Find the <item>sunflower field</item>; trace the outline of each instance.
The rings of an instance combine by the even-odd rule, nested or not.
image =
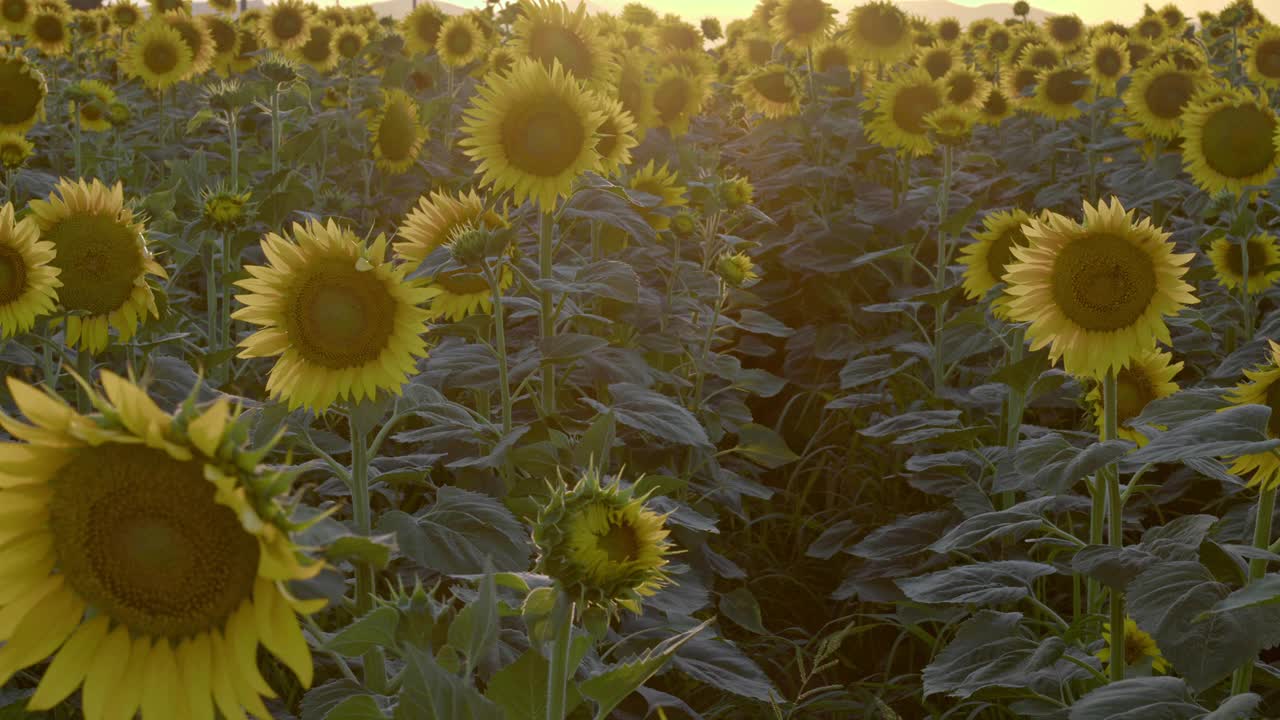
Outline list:
[[[613,13],[559,0],[496,0],[471,11],[421,1],[393,16],[367,6],[174,0],[0,0],[0,720],[822,720],[865,719],[1214,720],[1280,716],[1280,127],[1280,28],[1245,0],[1191,17],[1171,3],[1129,24],[1038,14],[1024,1],[988,21],[924,20],[885,0],[837,8],[824,0],[763,0],[731,22],[686,20],[633,2]]]

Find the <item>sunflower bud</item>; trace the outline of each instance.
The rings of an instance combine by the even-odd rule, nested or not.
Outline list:
[[[725,181],[721,187],[721,198],[728,209],[737,209],[752,204],[754,197],[754,187],[747,179],[740,176],[736,176]]]
[[[686,210],[677,213],[671,220],[671,230],[678,236],[685,238],[692,236],[696,232],[698,220],[692,212]]]
[[[246,207],[250,197],[250,193],[237,193],[222,189],[207,191],[204,198],[203,219],[207,224],[219,230],[225,231],[243,225],[247,216]]]
[[[299,77],[298,64],[287,56],[272,51],[262,59],[257,66],[259,70],[266,79],[278,85],[293,82]]]
[[[755,271],[752,261],[745,253],[738,253],[734,254],[726,252],[718,258],[715,268],[718,275],[727,285],[737,288],[752,284],[760,278]]]
[[[251,99],[248,89],[236,79],[217,81],[206,88],[206,94],[209,105],[212,109],[228,112],[233,112],[249,104]]]
[[[34,146],[25,136],[20,133],[10,131],[0,132],[0,166],[9,171],[15,170],[22,166],[33,154]]]
[[[109,105],[107,109],[108,118],[112,125],[116,127],[120,127],[128,124],[132,118],[132,114],[131,110],[127,104],[123,102],[114,102]]]
[[[719,39],[723,36],[723,32],[721,24],[718,18],[712,17],[708,17],[701,20],[700,26],[702,33],[706,39],[713,42]]]
[[[467,268],[481,267],[488,255],[491,232],[482,226],[467,223],[457,227],[451,232],[447,245],[454,260],[460,265]]]

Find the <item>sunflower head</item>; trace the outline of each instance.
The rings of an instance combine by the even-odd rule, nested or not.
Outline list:
[[[637,2],[630,2],[623,7],[620,16],[623,21],[642,27],[648,27],[657,23],[659,16],[655,11],[647,6]]]
[[[603,115],[602,121],[597,131],[597,144],[596,149],[600,157],[600,173],[606,177],[617,176],[631,161],[631,151],[638,143],[636,136],[636,124],[631,114],[626,111],[619,100],[596,93],[594,103],[601,111]]]
[[[1246,243],[1224,237],[1215,239],[1207,253],[1214,266],[1215,276],[1224,287],[1232,290],[1247,286],[1248,293],[1255,294],[1266,291],[1280,279],[1280,242],[1272,235],[1264,233],[1250,237]],[[1248,266],[1247,285],[1245,271],[1246,261]]]
[[[194,70],[192,51],[180,31],[169,24],[162,18],[151,19],[134,32],[126,50],[123,66],[128,74],[139,79],[153,90],[161,91],[188,77]]]
[[[191,51],[192,65],[189,75],[198,75],[208,70],[212,63],[216,50],[209,26],[190,15],[178,12],[171,12],[162,16],[163,20],[171,27],[179,32],[183,41]]]
[[[592,470],[583,475],[571,490],[564,483],[555,487],[539,512],[532,537],[538,550],[537,571],[553,577],[571,597],[582,597],[588,606],[615,612],[619,607],[638,614],[644,599],[671,582],[665,570],[671,551],[664,517],[647,508],[643,498],[635,497],[630,488],[623,488],[619,480],[603,485],[598,471]]]
[[[851,9],[848,19],[848,27],[852,49],[860,59],[875,62],[892,63],[907,57],[912,51],[912,33],[906,14],[895,4],[886,0],[875,0]]]
[[[15,672],[52,656],[52,662],[27,706],[33,710],[51,709],[84,684],[86,715],[130,717],[139,710],[153,717],[243,717],[245,712],[269,718],[262,697],[275,695],[256,667],[259,645],[280,659],[306,687],[314,676],[310,652],[295,615],[317,612],[325,601],[300,601],[290,592],[289,583],[315,576],[323,567],[305,558],[290,536],[301,528],[279,501],[292,477],[259,464],[270,448],[249,450],[230,403],[224,398],[202,408],[191,398],[173,415],[163,410],[135,383],[103,370],[100,392],[86,386],[97,413],[83,416],[53,394],[9,378],[9,389],[26,422],[0,415],[0,423],[17,440],[0,446],[0,511],[10,518],[0,535],[7,551],[28,558],[7,572],[2,610],[13,619],[0,668],[0,682],[7,682]]]
[[[963,61],[958,51],[952,46],[935,44],[920,51],[916,58],[916,65],[928,71],[931,78],[936,79],[943,77],[954,68],[962,65]]]
[[[714,42],[720,39],[724,36],[723,29],[719,18],[713,17],[705,17],[700,21],[699,26],[702,35],[709,41]]]
[[[0,104],[0,130],[7,130],[25,132],[43,116],[47,87],[44,76],[25,55],[16,53],[0,53],[0,93],[4,98],[4,102]]]
[[[1269,407],[1271,412],[1267,427],[1267,437],[1273,439],[1280,438],[1280,344],[1268,339],[1269,351],[1266,362],[1262,366],[1244,371],[1245,379],[1226,395],[1226,399],[1233,405],[1259,404]],[[1248,484],[1266,490],[1274,489],[1280,485],[1280,457],[1270,451],[1235,457],[1230,472],[1239,476],[1250,476]]]
[[[257,60],[256,67],[262,76],[275,85],[279,86],[294,82],[300,77],[300,64],[289,56],[275,51],[268,51]]]
[[[240,193],[220,186],[207,189],[202,192],[202,220],[211,227],[224,232],[245,226],[251,215],[250,199],[251,192]]]
[[[397,258],[415,267],[424,261],[432,252],[448,243],[451,235],[460,228],[466,227],[495,231],[509,226],[505,215],[493,209],[473,190],[466,193],[451,195],[442,191],[434,191],[419,198],[417,205],[404,219],[398,231],[399,240],[394,243],[393,248]]]
[[[897,149],[916,156],[927,155],[933,151],[933,146],[924,117],[943,106],[946,90],[941,80],[935,80],[923,68],[914,68],[897,74],[889,81],[875,85],[866,106],[874,112],[874,117],[865,125],[870,139],[883,147]]]
[[[749,110],[760,114],[767,118],[776,119],[792,117],[799,113],[803,99],[800,83],[788,67],[780,63],[770,63],[747,73],[736,83],[735,90]]]
[[[436,50],[438,57],[444,65],[455,68],[466,66],[483,56],[486,49],[484,38],[478,24],[466,14],[449,17],[442,26],[437,39]]]
[[[726,208],[733,210],[740,209],[751,204],[754,200],[754,186],[747,178],[740,176],[734,176],[724,180],[719,187],[720,200]]]
[[[1045,20],[1045,34],[1050,41],[1065,51],[1071,51],[1081,46],[1087,39],[1087,28],[1079,16],[1072,14],[1064,14],[1051,16]]]
[[[296,50],[294,54],[297,59],[311,67],[319,73],[326,73],[336,67],[339,60],[339,56],[335,48],[335,33],[332,27],[318,23],[312,23],[307,30],[307,41]]]
[[[736,253],[726,252],[718,257],[715,266],[715,270],[720,279],[728,286],[734,288],[748,287],[756,283],[760,277],[751,258],[745,253],[740,252]]]
[[[1203,71],[1182,70],[1170,61],[1166,60],[1143,67],[1133,74],[1130,84],[1124,95],[1126,111],[1130,118],[1138,122],[1149,135],[1165,139],[1173,139],[1180,134],[1186,121],[1184,114],[1192,100],[1207,83],[1209,79]]]
[[[404,174],[415,164],[428,136],[428,128],[421,118],[421,110],[417,101],[402,89],[383,89],[383,101],[381,107],[367,114],[369,131],[374,158],[379,169],[390,175]]]
[[[0,167],[8,171],[13,171],[23,166],[34,153],[34,144],[26,138],[24,134],[10,130],[2,130],[0,134]]]
[[[823,0],[781,0],[769,21],[775,35],[790,47],[798,51],[805,51],[826,37],[835,25],[836,9]]]
[[[448,17],[432,3],[421,3],[408,15],[401,21],[400,30],[404,39],[405,47],[411,54],[427,55],[434,50],[441,28]]]
[[[1096,379],[1129,365],[1133,358],[1153,347],[1156,341],[1170,343],[1170,333],[1163,319],[1198,301],[1182,278],[1193,254],[1176,254],[1168,236],[1147,219],[1138,220],[1115,199],[1095,206],[1085,203],[1083,224],[1051,212],[1043,219],[1033,218],[1022,227],[1029,245],[1010,249],[1016,261],[1006,266],[1009,317],[1016,322],[1029,322],[1026,332],[1033,351],[1048,346],[1051,362],[1062,360],[1068,373]]]
[[[1183,362],[1172,363],[1172,354],[1152,349],[1135,357],[1129,365],[1116,374],[1117,402],[1117,433],[1119,438],[1132,441],[1141,446],[1148,442],[1146,436],[1137,430],[1126,426],[1127,421],[1139,416],[1149,402],[1175,394],[1180,388],[1173,379],[1183,368]],[[1100,438],[1104,430],[1105,411],[1102,383],[1096,383],[1084,400],[1090,406]]]
[[[27,30],[27,38],[29,43],[46,56],[55,57],[66,54],[69,50],[71,37],[66,10],[53,6],[44,6],[38,5],[31,19],[31,23]]]
[[[1163,39],[1169,30],[1162,18],[1154,14],[1143,17],[1135,24],[1132,30],[1134,35],[1150,42],[1156,42]]]
[[[35,9],[33,0],[0,0],[0,30],[6,31],[12,35],[25,35],[29,29]]]
[[[982,74],[968,67],[961,66],[953,68],[942,80],[946,88],[946,100],[948,104],[958,107],[972,109],[980,105],[987,95],[991,85]]]
[[[1151,670],[1160,673],[1167,673],[1171,668],[1169,661],[1164,658],[1151,635],[1140,629],[1132,618],[1126,618],[1125,623],[1124,662],[1127,668],[1150,662]],[[1112,655],[1110,623],[1104,623],[1103,630],[1104,647],[1097,652],[1098,659],[1109,665],[1112,661]]]
[[[590,84],[608,82],[614,70],[608,51],[601,42],[601,35],[587,12],[585,4],[578,4],[577,9],[571,11],[565,3],[558,0],[522,0],[523,16],[515,23],[512,45],[513,52],[519,57],[535,59],[549,70],[558,63],[564,72],[582,82]]]
[[[309,29],[312,23],[311,11],[302,0],[279,0],[268,6],[259,28],[264,44],[268,47],[284,51],[297,49],[309,40]]]
[[[1239,196],[1252,187],[1265,184],[1273,178],[1280,165],[1280,123],[1274,110],[1267,101],[1243,89],[1236,89],[1215,98],[1192,104],[1182,118],[1183,159],[1188,171],[1198,186],[1211,193],[1226,191]]]
[[[984,98],[978,110],[979,121],[986,125],[993,126],[999,126],[1004,120],[1013,115],[1016,105],[1016,100],[1008,95],[1004,88],[994,84]]]
[[[335,30],[334,48],[338,56],[346,60],[355,60],[368,44],[368,33],[362,28],[355,25],[344,25]]]
[[[1253,37],[1248,46],[1245,66],[1250,79],[1261,86],[1272,89],[1280,88],[1280,26],[1272,25],[1263,29]]]
[[[1037,75],[1035,96],[1032,105],[1036,110],[1046,117],[1059,121],[1068,120],[1083,114],[1080,104],[1090,102],[1093,94],[1093,86],[1089,75],[1082,69],[1073,65],[1066,65],[1056,68],[1043,70]]]
[[[109,115],[109,107],[116,102],[116,93],[103,82],[95,80],[81,80],[68,89],[68,95],[77,114],[81,129],[88,132],[100,132],[110,129],[112,124]]]
[[[699,114],[710,93],[709,80],[706,75],[677,67],[668,67],[659,71],[652,91],[652,100],[657,123],[668,130],[672,136],[681,136],[687,132],[693,117]]]
[[[924,120],[925,124],[933,133],[938,142],[944,145],[955,147],[968,143],[977,120],[976,113],[970,110],[953,105],[947,104],[925,116]]]
[[[39,240],[39,228],[29,217],[17,222],[13,206],[6,202],[0,209],[0,337],[8,338],[31,329],[38,318],[53,313],[57,300],[57,289],[61,284],[57,277],[60,271],[51,264],[54,256],[54,249],[51,243]]]
[[[1108,92],[1114,92],[1118,81],[1129,73],[1131,67],[1126,38],[1111,34],[1101,34],[1093,41],[1088,50],[1088,72],[1093,81]]]
[[[966,268],[963,277],[963,286],[966,296],[972,299],[983,298],[999,284],[1005,282],[1006,266],[1014,260],[1012,250],[1013,246],[1026,246],[1028,242],[1023,232],[1023,226],[1032,216],[1020,209],[989,213],[984,219],[984,230],[974,235],[974,242],[961,249],[961,262]],[[1003,295],[992,302],[992,311],[997,317],[1006,318],[1005,307],[1009,299]]]

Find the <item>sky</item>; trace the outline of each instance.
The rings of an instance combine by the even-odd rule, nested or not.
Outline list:
[[[1134,22],[1141,14],[1144,0],[1031,0],[1032,6],[1051,12],[1074,12],[1088,22],[1095,23],[1107,20]],[[672,12],[693,20],[708,16],[715,16],[727,19],[749,15],[756,2],[751,0],[641,0],[647,5],[661,12]],[[1217,10],[1228,4],[1229,0],[1177,0],[1178,6],[1191,15],[1203,10]],[[1254,0],[1255,6],[1270,18],[1280,18],[1280,0]],[[627,0],[592,0],[593,4],[612,9],[620,8]],[[834,0],[833,4],[842,11],[856,4],[861,4],[862,0]],[[483,5],[483,0],[447,0],[463,7],[478,7]],[[975,6],[986,4],[987,0],[954,0],[958,5]],[[900,4],[907,8],[922,0],[903,0]],[[1154,8],[1163,5],[1168,0],[1148,0]]]

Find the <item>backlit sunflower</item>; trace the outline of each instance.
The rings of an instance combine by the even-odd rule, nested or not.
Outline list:
[[[1163,61],[1140,69],[1133,74],[1130,84],[1124,95],[1125,109],[1129,117],[1140,124],[1149,135],[1165,139],[1173,139],[1181,133],[1185,123],[1184,113],[1199,90],[1207,84],[1208,78],[1201,72],[1178,69],[1172,62]]]
[[[237,0],[207,0],[209,6],[218,13],[230,16],[234,16],[238,5]]]
[[[974,242],[961,248],[960,262],[964,265],[963,288],[967,297],[974,300],[983,298],[999,283],[1005,282],[1006,266],[1014,260],[1011,249],[1014,245],[1026,246],[1028,242],[1021,227],[1032,218],[1028,213],[1020,209],[989,213],[984,219],[984,230],[973,235]],[[993,314],[1002,319],[1006,317],[1005,309],[1010,297],[1002,294],[993,301],[991,307]]]
[[[916,66],[925,69],[933,79],[940,79],[953,69],[963,65],[963,59],[958,50],[952,46],[942,45],[934,45],[921,50],[915,60]]]
[[[425,355],[426,312],[419,307],[435,294],[415,281],[405,281],[408,265],[397,266],[386,260],[387,240],[381,234],[369,245],[333,222],[310,221],[292,226],[292,239],[271,233],[262,239],[262,248],[268,260],[267,266],[246,266],[250,277],[235,283],[249,293],[236,296],[243,305],[232,317],[263,327],[240,343],[242,358],[279,356],[269,374],[266,387],[270,397],[284,399],[290,409],[304,406],[320,413],[339,400],[359,401],[374,398],[380,389],[398,393],[408,374],[416,369],[416,359]]]
[[[308,29],[308,40],[294,52],[294,57],[308,65],[321,74],[329,72],[338,64],[339,58],[334,45],[334,30],[329,26],[313,22]]]
[[[0,609],[6,619],[6,644],[0,651],[0,682],[7,682],[18,671],[52,658],[27,706],[31,711],[52,709],[79,688],[85,720],[124,718],[193,718],[271,716],[261,698],[276,696],[258,670],[259,645],[281,660],[305,688],[314,677],[310,651],[295,614],[317,612],[326,601],[300,601],[291,594],[287,583],[315,576],[323,566],[304,559],[290,537],[297,528],[276,496],[290,485],[290,477],[257,464],[264,452],[244,448],[225,397],[200,410],[189,402],[174,416],[160,409],[142,388],[108,371],[101,372],[102,394],[90,392],[98,414],[81,415],[54,395],[9,377],[8,387],[26,422],[0,415],[0,424],[19,441],[0,444],[0,511],[7,519],[0,537],[6,558]]]
[[[839,71],[849,71],[854,63],[853,54],[845,42],[841,41],[828,41],[817,46],[814,51],[814,69],[820,73],[827,73]]]
[[[1065,52],[1070,52],[1082,46],[1088,39],[1087,28],[1079,16],[1072,14],[1052,15],[1044,21],[1045,34],[1048,40]]]
[[[736,84],[735,91],[749,110],[772,119],[792,117],[800,112],[803,95],[799,82],[787,66],[780,63],[771,63],[744,75]]]
[[[973,69],[961,66],[953,69],[942,79],[946,90],[945,98],[947,103],[962,108],[977,108],[987,96],[991,85],[984,76]]]
[[[1166,35],[1169,30],[1161,17],[1154,15],[1150,15],[1144,17],[1133,26],[1132,31],[1134,35],[1152,43],[1162,40]]]
[[[823,0],[782,0],[772,16],[770,25],[776,36],[794,50],[805,51],[824,39],[835,25],[836,9]]]
[[[1185,25],[1187,18],[1181,9],[1176,5],[1172,3],[1167,3],[1156,12],[1165,22],[1166,26],[1172,30],[1179,30]]]
[[[1131,67],[1126,38],[1111,34],[1098,35],[1088,48],[1088,74],[1103,93],[1110,94],[1115,92],[1118,81],[1129,73]]]
[[[1143,66],[1152,53],[1152,44],[1145,40],[1131,37],[1128,41],[1128,48],[1131,68],[1138,68]]]
[[[1207,59],[1202,48],[1193,42],[1181,39],[1167,39],[1154,47],[1150,56],[1143,62],[1150,64],[1167,60],[1180,69],[1193,71],[1206,69]]]
[[[166,13],[173,12],[189,15],[192,13],[192,0],[148,0],[153,16],[158,16]]]
[[[643,600],[671,582],[664,569],[671,551],[664,516],[649,510],[642,497],[636,497],[631,488],[624,489],[618,480],[603,486],[598,470],[585,473],[571,489],[559,482],[537,516],[533,536],[538,552],[536,571],[556,579],[570,597],[581,597],[588,606],[601,607],[613,612],[620,607],[639,614]]]
[[[73,86],[74,95],[77,99],[70,105],[77,113],[81,130],[89,132],[101,132],[111,129],[111,124],[107,109],[116,101],[116,94],[107,84],[96,80],[81,80]]]
[[[188,78],[205,73],[211,66],[215,55],[215,46],[207,25],[193,16],[177,12],[171,12],[161,16],[168,25],[179,32],[184,42],[191,51],[192,65]]]
[[[1266,27],[1255,35],[1249,43],[1245,65],[1249,78],[1259,85],[1271,89],[1280,88],[1280,27],[1272,25]]]
[[[564,72],[580,81],[590,84],[609,82],[614,70],[608,51],[601,41],[601,36],[587,12],[586,5],[579,3],[576,10],[570,10],[561,0],[522,0],[523,14],[513,27],[512,50],[518,57],[535,59],[550,70],[555,63],[559,63]]]
[[[592,106],[590,94],[555,62],[550,70],[536,60],[523,59],[506,76],[490,76],[473,99],[463,127],[464,137],[459,143],[478,164],[482,185],[492,185],[499,191],[512,190],[518,204],[531,199],[548,212],[559,198],[568,196],[576,179],[585,172],[599,170],[596,133],[603,120],[602,113]]]
[[[1044,42],[1034,41],[1024,46],[1017,59],[1017,64],[1023,66],[1034,68],[1039,70],[1052,69],[1061,65],[1063,60],[1061,52],[1055,47]]]
[[[428,128],[422,121],[419,103],[402,89],[384,89],[382,90],[383,100],[381,106],[365,112],[373,155],[379,169],[390,175],[398,175],[408,171],[416,162],[428,135]]]
[[[698,28],[674,15],[668,14],[655,24],[651,30],[653,45],[660,51],[689,51],[701,49],[705,40]]]
[[[1248,275],[1248,289],[1251,294],[1261,293],[1275,284],[1280,278],[1280,245],[1275,237],[1269,234],[1260,234],[1250,238],[1247,243]],[[1207,254],[1213,264],[1216,278],[1225,287],[1232,290],[1244,286],[1244,253],[1238,240],[1221,237],[1213,241]]]
[[[473,20],[465,15],[451,16],[442,26],[438,38],[436,49],[440,62],[449,67],[460,67],[468,65],[483,56],[485,49],[484,40],[479,27]]]
[[[850,46],[855,55],[861,60],[889,64],[908,57],[913,51],[912,36],[906,15],[897,5],[886,0],[876,0],[851,9],[848,20]]]
[[[734,50],[738,64],[744,70],[750,70],[773,61],[775,44],[771,36],[761,33],[751,33],[744,36],[736,45]]]
[[[1171,668],[1169,661],[1164,658],[1151,635],[1140,629],[1132,618],[1126,618],[1124,636],[1124,660],[1126,667],[1137,666],[1149,660],[1153,671],[1166,674]],[[1109,666],[1112,658],[1110,623],[1104,623],[1103,630],[1104,647],[1097,652],[1097,658]]]
[[[1013,41],[1012,33],[1006,27],[995,27],[990,30],[985,40],[986,53],[985,54],[988,62],[999,61],[1004,58],[1009,51]]]
[[[363,28],[353,25],[345,25],[340,27],[335,31],[334,46],[336,53],[345,60],[355,60],[364,49],[368,41],[368,34]]]
[[[656,202],[652,199],[641,200],[645,203],[640,209],[641,214],[649,225],[659,232],[670,227],[672,217],[663,210],[686,206],[688,202],[685,196],[687,188],[680,184],[677,173],[669,169],[665,162],[660,168],[653,159],[645,166],[633,174],[627,183],[630,190],[656,197]]]
[[[310,8],[301,0],[279,0],[268,6],[264,16],[258,27],[264,44],[270,48],[285,51],[297,49],[309,40],[309,28],[312,22]]]
[[[1198,186],[1210,193],[1226,191],[1239,195],[1248,187],[1265,184],[1273,179],[1280,165],[1280,125],[1275,112],[1266,101],[1241,88],[1212,101],[1193,104],[1184,115],[1182,124],[1183,156],[1186,168]]]
[[[979,122],[993,127],[998,126],[1006,119],[1014,114],[1015,103],[999,85],[995,85],[988,92],[978,109],[978,118]]]
[[[9,130],[0,130],[0,167],[7,171],[13,171],[23,166],[34,153],[34,144],[20,132]]]
[[[240,34],[234,21],[220,14],[205,14],[197,17],[208,33],[213,52],[212,65],[219,73],[226,74],[226,70],[238,55],[240,47]]]
[[[29,28],[35,9],[34,0],[0,0],[0,31],[5,31],[14,36],[25,35]]]
[[[604,115],[597,132],[597,152],[600,156],[600,164],[599,173],[607,178],[617,175],[631,162],[631,151],[638,143],[636,136],[636,125],[630,114],[623,107],[620,101],[601,95],[596,95],[594,103]]]
[[[900,150],[911,155],[920,156],[932,153],[934,147],[923,118],[929,113],[940,108],[944,101],[946,89],[941,80],[933,80],[924,69],[914,68],[897,74],[891,79],[872,88],[872,95],[867,104],[876,114],[866,125],[868,135],[872,141],[884,147]]]
[[[1168,236],[1145,218],[1139,221],[1114,198],[1110,203],[1084,204],[1084,224],[1052,212],[1043,219],[1031,218],[1023,228],[1029,246],[1011,248],[1015,261],[1006,267],[1007,293],[1013,297],[1007,304],[1009,317],[1016,322],[1029,322],[1026,332],[1033,351],[1048,346],[1051,362],[1062,360],[1068,373],[1099,379],[1109,371],[1118,371],[1158,342],[1170,343],[1170,334],[1163,318],[1197,302],[1190,285],[1181,280],[1194,254],[1176,254]]]
[[[948,44],[956,43],[960,38],[963,31],[963,27],[958,19],[954,17],[945,17],[938,21],[935,28],[938,39],[942,42]]]
[[[163,19],[153,18],[134,32],[126,48],[122,66],[127,74],[140,80],[152,90],[162,91],[174,85],[189,75],[193,67],[191,50],[178,30],[168,25]]]
[[[1006,96],[1017,101],[1021,104],[1025,104],[1034,93],[1037,80],[1042,71],[1033,66],[1025,65],[1015,65],[1008,70],[1002,72],[1002,80]]]
[[[215,59],[221,73],[225,74],[238,73],[246,73],[258,65],[259,53],[262,49],[260,36],[252,25],[246,25],[242,14],[237,32],[238,36],[237,50],[234,56]]]
[[[56,254],[51,264],[60,271],[61,288],[58,293],[59,304],[66,312],[66,342],[94,354],[108,346],[110,328],[116,329],[122,342],[128,341],[148,314],[158,318],[159,312],[148,276],[166,277],[165,271],[152,257],[145,242],[143,225],[125,205],[122,184],[109,187],[95,179],[88,182],[62,179],[47,200],[32,200],[29,205],[34,219],[41,231],[41,240],[52,243]]]
[[[446,244],[455,230],[468,226],[490,230],[495,230],[507,227],[507,219],[500,213],[488,206],[483,199],[473,191],[454,195],[437,190],[420,197],[416,206],[405,218],[398,231],[399,240],[393,242],[393,251],[398,258],[415,268],[427,258],[432,252]]]
[[[70,48],[71,37],[66,11],[56,6],[47,6],[37,5],[27,32],[27,42],[45,56],[54,57],[65,55]]]
[[[1120,439],[1130,440],[1141,446],[1148,442],[1146,436],[1134,428],[1126,427],[1125,422],[1139,416],[1149,402],[1175,394],[1180,388],[1172,379],[1183,369],[1183,362],[1171,363],[1173,354],[1152,349],[1133,357],[1130,364],[1117,372],[1117,434]],[[1100,438],[1104,430],[1105,412],[1102,383],[1096,383],[1084,400],[1090,406]]]
[[[419,4],[410,14],[404,17],[400,24],[400,30],[405,42],[405,49],[412,54],[427,55],[434,51],[440,30],[448,17],[431,2],[425,2]]]
[[[926,115],[924,121],[935,139],[942,145],[956,147],[967,143],[971,138],[973,129],[977,122],[976,113],[971,110],[944,103],[942,107]]]
[[[1227,394],[1227,399],[1234,405],[1258,404],[1269,407],[1271,411],[1266,434],[1269,439],[1280,439],[1280,366],[1280,345],[1269,339],[1270,354],[1266,364],[1253,370],[1244,370],[1245,380]],[[1229,471],[1239,476],[1251,475],[1248,481],[1249,486],[1258,486],[1264,490],[1270,490],[1280,486],[1280,456],[1270,451],[1235,457]]]
[[[54,254],[53,244],[39,239],[39,228],[29,217],[17,222],[13,206],[6,202],[0,209],[0,336],[6,339],[31,329],[37,318],[51,314],[57,301],[57,289],[61,284],[57,277],[60,271],[51,264]]]
[[[1042,115],[1053,120],[1063,121],[1077,117],[1084,112],[1078,104],[1091,102],[1094,92],[1089,76],[1085,71],[1075,66],[1069,65],[1042,71],[1037,78],[1035,95],[1030,105]]]
[[[507,46],[498,46],[490,49],[486,56],[484,63],[472,73],[473,77],[482,79],[490,73],[505,74],[513,68],[517,59],[514,53]]]
[[[657,125],[657,112],[654,103],[654,85],[649,79],[649,54],[640,50],[632,50],[620,55],[615,86],[616,95],[623,107],[634,118],[639,134]]]

